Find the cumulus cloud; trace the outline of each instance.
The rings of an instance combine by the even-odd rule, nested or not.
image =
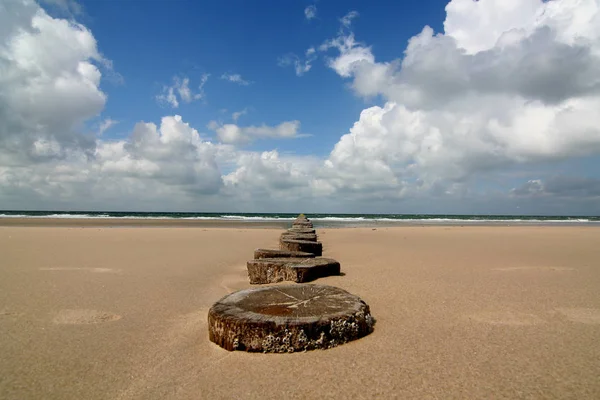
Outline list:
[[[278,151],[274,150],[260,153],[253,152],[241,153],[237,160],[237,169],[224,177],[225,184],[231,186],[248,186],[244,192],[249,190],[250,192],[259,190],[267,193],[273,190],[278,191],[285,191],[297,187],[307,187],[311,179],[310,170],[307,163],[297,160],[281,158]]]
[[[232,164],[233,170],[223,176],[224,186],[222,191],[224,198],[236,199],[238,204],[243,204],[242,210],[253,209],[271,212],[282,210],[302,208],[313,208],[317,205],[324,206],[324,199],[316,199],[313,187],[314,172],[320,168],[321,161],[315,157],[297,156],[272,150],[263,152],[250,152],[238,151]],[[339,207],[339,201],[332,208]]]
[[[108,98],[99,86],[105,74],[110,76],[111,64],[99,51],[93,35],[84,25],[50,16],[34,2],[24,0],[5,3],[0,18],[0,204],[37,208],[63,207],[109,208],[221,210],[242,203],[245,209],[264,209],[266,204],[323,204],[325,199],[335,199],[332,210],[340,211],[339,198],[361,206],[378,202],[441,197],[459,200],[474,194],[472,183],[511,167],[600,154],[600,8],[596,0],[543,1],[539,0],[453,0],[448,4],[444,32],[436,33],[428,26],[411,38],[403,54],[388,62],[378,61],[371,46],[360,41],[351,28],[358,13],[350,13],[340,20],[340,33],[317,48],[310,47],[303,56],[289,55],[279,64],[292,66],[299,77],[310,70],[320,51],[328,55],[327,66],[348,82],[355,95],[382,103],[363,110],[354,125],[340,139],[325,160],[270,151],[256,152],[240,150],[240,146],[260,139],[301,137],[299,121],[287,121],[277,125],[237,125],[245,110],[232,113],[233,124],[210,122],[218,140],[211,143],[178,115],[164,116],[159,123],[139,122],[126,137],[108,141],[101,135],[117,122],[107,118],[98,124],[96,134],[83,134],[85,123],[100,115]],[[546,179],[535,178],[502,194],[513,201],[534,204],[539,200],[584,198],[597,205],[598,178],[555,177]],[[203,98],[207,74],[195,87],[187,77],[175,77],[158,98],[171,108]],[[223,78],[238,84],[244,79],[233,74]]]
[[[302,136],[299,134],[300,126],[300,122],[296,120],[292,121],[286,121],[274,126],[263,124],[259,126],[252,126],[242,127],[235,124],[220,124],[215,121],[211,121],[208,126],[210,129],[215,131],[220,142],[228,144],[245,144],[257,139],[276,138],[294,138]]]
[[[317,17],[317,7],[314,5],[308,5],[304,10],[305,18],[310,21],[311,20]]]
[[[229,74],[225,73],[221,75],[221,79],[244,86],[248,86],[251,82],[242,78],[243,77],[239,74]]]
[[[199,194],[217,193],[222,186],[221,174],[215,161],[219,151],[217,146],[202,140],[197,132],[177,116],[163,118],[159,127],[152,123],[138,123],[129,138],[113,141],[97,139],[95,135],[81,134],[85,129],[84,123],[101,113],[107,98],[100,88],[101,72],[109,62],[100,53],[92,33],[81,24],[50,16],[33,1],[10,1],[1,6],[0,23],[0,202],[8,206],[45,208],[49,205],[75,207],[80,201],[102,207],[114,200],[137,198],[142,205],[146,200],[150,203],[179,194],[184,198]],[[188,90],[188,81],[183,79],[176,86],[176,93],[183,102],[194,99],[197,95]],[[98,137],[117,122],[106,118],[98,126]],[[139,199],[143,192],[150,199]]]
[[[328,59],[328,66],[336,71],[341,77],[348,78],[352,76],[355,68],[364,64],[371,65],[375,63],[375,59],[370,48],[356,42],[354,34],[351,32],[346,35],[341,35],[322,44],[319,48],[320,51],[326,51],[332,48],[337,49],[340,54],[338,57]]]
[[[24,0],[5,3],[0,14],[0,132],[0,163],[4,165],[16,164],[41,158],[66,156],[71,149],[83,149],[88,155],[93,153],[95,144],[93,138],[78,133],[86,120],[99,114],[106,102],[106,95],[100,88],[101,70],[107,62],[97,49],[96,41],[90,31],[81,24],[51,17],[34,2]]]
[[[600,117],[595,111],[600,105],[600,14],[598,2],[593,0],[569,0],[545,2],[538,0],[488,0],[476,2],[469,0],[453,0],[448,4],[444,33],[435,34],[429,26],[411,38],[402,58],[388,62],[377,62],[371,48],[357,41],[352,31],[342,29],[338,37],[325,42],[320,49],[325,51],[335,50],[338,54],[327,63],[341,77],[351,79],[351,87],[357,95],[369,98],[381,96],[386,104],[365,109],[350,131],[341,138],[326,161],[327,182],[339,188],[371,189],[373,185],[394,190],[400,196],[412,190],[437,188],[444,191],[476,175],[516,164],[558,160],[600,153]],[[344,18],[341,25],[346,29],[353,18]]]
[[[286,176],[296,177],[296,163],[280,157],[276,152],[267,158],[258,153],[240,151],[230,144],[261,138],[289,138],[298,136],[300,122],[288,121],[275,126],[217,126],[224,143],[212,143],[202,138],[199,132],[177,115],[163,117],[158,125],[152,122],[138,122],[126,138],[111,140],[103,139],[101,135],[118,122],[108,117],[97,124],[97,135],[82,134],[85,122],[97,116],[105,106],[106,96],[100,88],[101,72],[109,62],[98,51],[94,37],[88,29],[79,24],[50,16],[34,2],[14,1],[2,6],[6,12],[0,13],[0,124],[0,202],[7,207],[21,208],[118,209],[222,209],[226,197],[234,205],[242,192],[252,185],[253,171],[262,183],[253,186],[267,190],[271,182],[277,187],[286,186]],[[199,91],[192,91],[188,77],[177,77],[164,94],[166,103],[173,106],[201,98],[206,76],[201,81]],[[242,109],[231,116],[235,121],[247,111]],[[201,197],[202,205],[195,204]]]
[[[41,157],[46,157],[45,161],[14,167],[0,167],[0,197],[6,201],[15,195],[57,203],[62,202],[71,206],[79,203],[118,204],[127,206],[127,202],[135,199],[136,206],[144,207],[161,205],[166,206],[192,200],[200,195],[208,196],[218,193],[223,185],[222,176],[216,160],[221,149],[209,142],[202,140],[198,132],[183,121],[179,115],[163,117],[159,126],[153,123],[138,122],[128,138],[113,141],[98,140],[92,157],[88,157],[80,151],[72,151],[61,159],[49,158],[61,149],[54,141],[39,140],[34,143],[34,151]]]
[[[163,87],[162,93],[156,96],[156,99],[159,103],[169,105],[173,108],[178,108],[181,100],[185,103],[190,103],[196,100],[205,98],[204,87],[210,75],[204,73],[201,77],[200,83],[196,92],[193,91],[189,86],[190,81],[188,77],[181,78],[177,76],[173,77],[173,84],[169,86],[167,85]]]
[[[112,142],[100,142],[97,153],[96,161],[101,173],[115,176],[143,178],[170,186],[175,186],[183,190],[194,193],[212,193],[217,192],[221,184],[221,176],[215,158],[216,151],[214,145],[201,139],[199,133],[182,120],[181,116],[176,115],[162,118],[160,128],[153,123],[140,122],[136,124],[129,139]]]

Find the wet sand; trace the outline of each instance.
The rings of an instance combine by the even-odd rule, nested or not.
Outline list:
[[[136,229],[101,226],[56,226],[50,221],[36,227],[0,226],[0,399],[157,399],[242,398],[510,398],[600,398],[600,228],[585,227],[423,227],[320,229],[326,257],[338,259],[346,276],[324,278],[314,282],[338,286],[364,298],[378,322],[372,335],[330,350],[291,354],[252,354],[226,351],[207,341],[206,313],[213,302],[231,291],[248,287],[245,264],[257,247],[276,247],[281,230],[244,227],[140,227]]]

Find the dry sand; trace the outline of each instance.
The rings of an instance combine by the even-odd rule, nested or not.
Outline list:
[[[315,282],[342,287],[368,301],[377,322],[372,335],[330,350],[291,354],[252,354],[225,351],[207,340],[206,314],[212,303],[229,292],[248,286],[244,263],[258,247],[276,246],[281,230],[236,228],[167,228],[53,227],[41,227],[0,227],[0,399],[71,399],[362,398],[542,398],[600,399],[600,228],[577,227],[419,227],[340,229],[319,230],[325,249],[324,256],[338,259],[346,276],[324,278]]]

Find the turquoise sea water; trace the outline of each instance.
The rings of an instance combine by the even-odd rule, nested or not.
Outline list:
[[[565,224],[600,225],[600,216],[533,216],[511,215],[443,215],[421,214],[306,214],[318,226],[362,226],[366,225],[439,224],[457,225],[468,224]],[[240,221],[255,222],[279,221],[283,222],[293,220],[298,214],[274,213],[199,213],[157,212],[113,212],[49,211],[0,211],[0,218],[116,218],[139,219],[174,219]]]

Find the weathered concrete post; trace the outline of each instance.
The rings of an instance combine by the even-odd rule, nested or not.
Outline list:
[[[327,349],[363,337],[372,331],[375,322],[366,303],[358,297],[338,288],[330,286],[301,284],[252,288],[226,295],[209,309],[208,320],[209,337],[211,341],[228,350],[242,350],[252,352],[269,352],[280,353],[318,349]]]

